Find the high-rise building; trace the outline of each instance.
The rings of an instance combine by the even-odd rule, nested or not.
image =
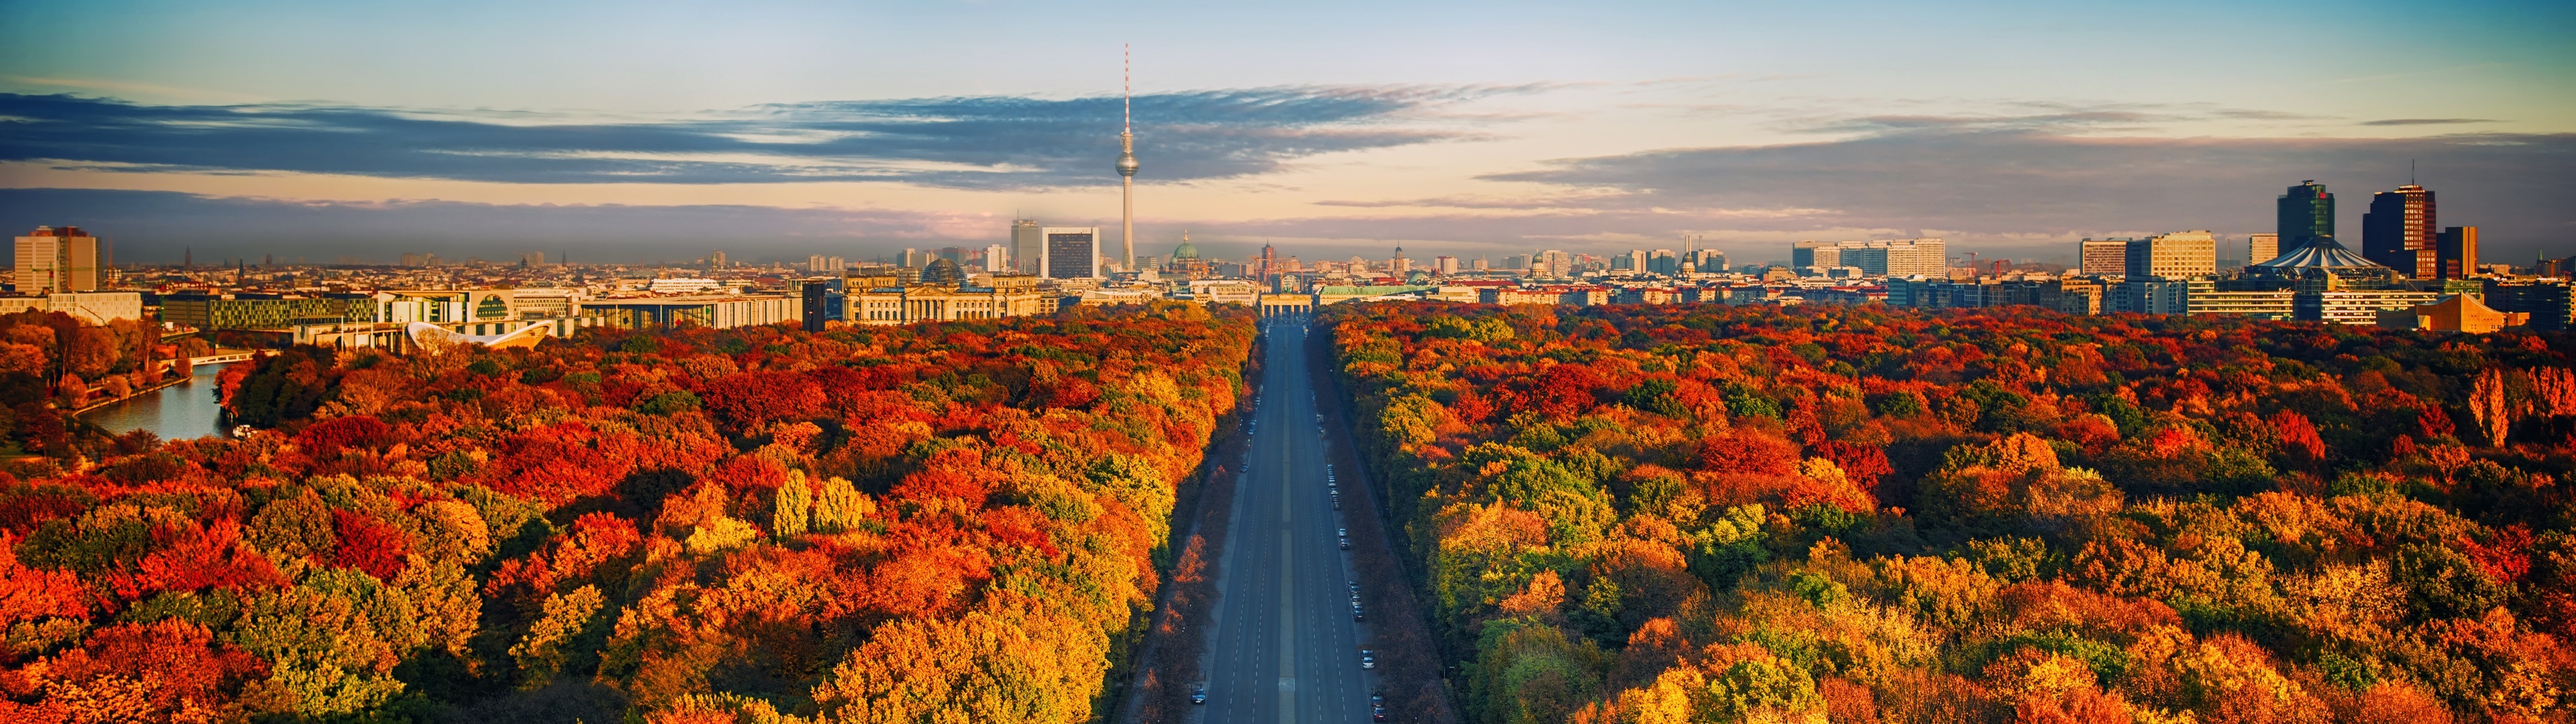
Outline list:
[[[1433,270],[1437,274],[1444,275],[1453,275],[1459,272],[1458,260],[1451,256],[1435,256]],[[1267,247],[1265,247],[1265,257],[1267,254]]]
[[[2437,235],[2435,247],[2438,278],[2446,280],[2466,279],[2478,275],[2478,226],[2447,227]]]
[[[40,226],[28,235],[16,238],[16,283],[19,294],[93,291],[101,287],[102,271],[112,265],[106,244],[77,227]]]
[[[1657,274],[1668,275],[1676,275],[1680,273],[1683,259],[1669,249],[1657,249],[1650,252],[1646,260],[1645,271]]]
[[[1043,247],[1044,239],[1040,223],[1032,219],[1014,219],[1011,228],[1011,250],[1010,258],[1020,273],[1034,275],[1041,273],[1039,265],[1044,256]]]
[[[2203,229],[2166,234],[2127,242],[2124,275],[2131,279],[2167,279],[2176,280],[2216,274],[2215,258],[2216,240],[2212,233]]]
[[[1684,257],[1685,271],[1690,271],[1714,273],[1725,271],[1727,264],[1727,257],[1722,251],[1711,249],[1696,249],[1686,253]]]
[[[1902,277],[1913,275],[1944,276],[1947,272],[1946,242],[1938,237],[1917,239],[1826,242],[1802,241],[1793,244],[1793,268],[1858,267],[1864,274]],[[1709,270],[1723,266],[1722,258],[1715,266],[1703,263],[1695,268]]]
[[[1536,255],[1532,266],[1533,276],[1560,277],[1571,275],[1573,266],[1571,257],[1564,250],[1546,250]]]
[[[1099,227],[1043,227],[1041,232],[1044,243],[1041,250],[1039,277],[1050,279],[1100,279]]]
[[[2128,244],[2135,240],[2124,238],[2096,239],[2087,238],[2079,241],[2079,272],[2085,275],[2112,276],[2126,274]]]
[[[820,255],[809,255],[808,271],[817,274],[836,273],[845,271],[847,267],[844,257]]]
[[[984,251],[984,271],[998,273],[1010,271],[1012,267],[1010,263],[1010,246],[1003,244],[988,245]]]
[[[2333,237],[2335,233],[2335,205],[2333,195],[2321,184],[2308,180],[2290,188],[2276,200],[2278,242],[2285,249],[2294,251],[2307,246],[2314,237]]]
[[[719,251],[713,251],[709,258],[709,263],[711,267],[720,269],[727,267],[727,258],[725,252]]]
[[[2244,261],[2249,264],[2261,263],[2278,257],[2281,251],[2279,233],[2259,233],[2250,235],[2248,242],[2248,251]]]
[[[520,255],[519,266],[523,268],[530,268],[541,267],[546,265],[544,252],[524,252]]]
[[[2364,214],[2362,253],[2366,258],[2399,271],[2414,279],[2433,279],[2438,277],[2435,255],[2435,194],[2411,182],[2392,191],[2374,193],[2368,211]]]
[[[1865,242],[1850,241],[1833,243],[1811,240],[1804,240],[1793,243],[1791,267],[1795,268],[1847,266],[1842,257],[1844,248],[1861,245]]]

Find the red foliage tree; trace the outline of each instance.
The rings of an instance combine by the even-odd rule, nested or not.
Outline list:
[[[402,531],[366,515],[335,508],[332,513],[338,544],[331,553],[330,564],[336,567],[355,568],[379,579],[390,580],[407,566],[406,556],[409,551],[409,538]]]
[[[392,428],[375,417],[364,415],[352,415],[321,421],[308,426],[297,435],[297,443],[317,460],[328,460],[336,457],[343,448],[375,446],[387,438]]]
[[[709,382],[704,390],[708,409],[736,430],[755,430],[775,421],[810,419],[819,416],[828,400],[821,386],[803,374],[780,371],[734,373]]]

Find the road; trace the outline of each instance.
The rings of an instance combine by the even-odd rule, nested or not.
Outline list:
[[[1361,667],[1359,650],[1368,644],[1369,623],[1353,621],[1349,587],[1353,569],[1336,536],[1345,515],[1367,515],[1368,499],[1354,490],[1346,491],[1339,512],[1332,506],[1325,449],[1310,381],[1302,317],[1268,320],[1263,392],[1254,413],[1251,448],[1234,499],[1225,556],[1219,571],[1215,635],[1210,643],[1203,722],[1267,724],[1369,722],[1372,676]]]

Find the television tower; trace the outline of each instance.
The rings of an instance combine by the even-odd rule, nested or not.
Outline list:
[[[1116,163],[1116,169],[1122,178],[1122,265],[1129,271],[1135,271],[1133,220],[1133,178],[1140,166],[1133,153],[1132,114],[1132,47],[1122,44],[1122,132],[1120,136],[1122,152]]]

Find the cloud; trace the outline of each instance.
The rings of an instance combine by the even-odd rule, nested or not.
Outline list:
[[[2358,124],[2365,126],[2406,126],[2490,123],[2502,122],[2493,119],[2451,118],[2408,118],[2406,119],[2387,119],[2367,121]]]
[[[2206,228],[2234,234],[2271,230],[2274,196],[2301,179],[2320,179],[2341,191],[2343,223],[2355,231],[2369,192],[2403,184],[2409,159],[2420,159],[2424,184],[2441,194],[2440,224],[2483,226],[2490,248],[2561,243],[2576,223],[2576,173],[2576,134],[2476,134],[2400,139],[2256,138],[2109,138],[2043,130],[1960,128],[1955,124],[1925,124],[1917,128],[1818,143],[1673,149],[1545,162],[1541,168],[1480,178],[1590,192],[1588,196],[1546,195],[1553,204],[1577,197],[1598,224],[1618,216],[1636,220],[1718,218],[1729,211],[1807,209],[1824,213],[1789,214],[1771,220],[1739,219],[1740,229],[1873,228],[1949,230],[1972,235],[2048,235]]]
[[[442,114],[380,108],[287,104],[157,106],[63,95],[0,94],[0,159],[120,171],[290,172],[523,183],[752,183],[833,180],[878,180],[957,188],[1026,188],[1098,183],[1116,157],[1120,98],[1097,97],[1062,100],[999,96],[773,104],[695,118],[577,122],[535,114]],[[1508,87],[1281,87],[1151,94],[1135,98],[1144,174],[1148,181],[1183,181],[1247,176],[1275,171],[1296,159],[1333,152],[1409,145],[1472,137],[1458,130],[1417,127],[1444,105],[1530,89]]]
[[[515,259],[520,251],[569,252],[575,260],[627,262],[695,258],[719,248],[742,260],[801,259],[819,252],[861,259],[901,249],[1007,237],[1008,216],[876,209],[789,208],[743,205],[636,206],[624,205],[491,204],[429,200],[334,202],[207,196],[175,192],[77,189],[0,189],[0,226],[25,229],[40,225],[76,225],[105,235],[115,243],[118,262],[174,263],[191,249],[201,263],[227,256],[275,255],[327,263],[348,255],[370,263],[391,263],[401,252],[428,251],[449,258]]]

